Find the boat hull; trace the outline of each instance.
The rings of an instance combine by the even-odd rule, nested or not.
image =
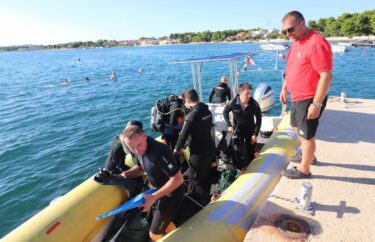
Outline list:
[[[174,231],[166,236],[161,241],[187,241],[191,242],[206,241],[227,242],[242,241],[255,220],[258,214],[266,202],[267,198],[277,184],[280,178],[280,171],[288,165],[288,157],[294,154],[298,144],[298,139],[297,135],[292,129],[289,124],[289,114],[283,118],[283,119],[278,127],[262,150],[260,156],[250,163],[245,173],[238,178],[228,187],[217,201],[211,203],[198,213]]]
[[[93,241],[111,220],[113,218],[108,218],[101,220],[96,220],[96,216],[114,208],[121,204],[128,197],[125,191],[115,186],[104,186],[97,183],[91,177],[63,196],[58,198],[47,207],[24,223],[3,238],[1,242],[21,242],[30,241],[57,242],[80,241]]]

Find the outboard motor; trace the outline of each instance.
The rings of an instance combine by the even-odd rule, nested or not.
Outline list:
[[[260,83],[256,88],[254,94],[254,98],[259,104],[262,114],[265,114],[272,109],[275,103],[274,97],[274,93],[272,88],[269,84],[265,83]],[[267,117],[263,116],[262,121],[262,126],[260,132],[260,136],[264,138],[268,138],[272,135],[273,131],[273,122],[271,122],[271,125],[266,125],[270,122],[264,122],[267,121]]]
[[[256,88],[253,96],[256,101],[258,102],[262,113],[266,113],[272,109],[275,103],[274,94],[272,87],[269,84],[265,83],[260,83]]]

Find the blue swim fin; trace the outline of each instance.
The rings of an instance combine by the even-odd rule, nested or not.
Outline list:
[[[157,190],[158,189],[154,187],[154,188],[149,189],[139,194],[130,200],[126,202],[118,207],[108,212],[102,214],[96,217],[97,220],[103,219],[103,218],[114,215],[119,213],[124,212],[131,209],[136,208],[140,206],[144,203],[144,199],[142,195],[145,194],[151,194]]]

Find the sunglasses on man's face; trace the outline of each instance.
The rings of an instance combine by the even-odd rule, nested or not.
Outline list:
[[[295,31],[295,27],[301,22],[297,22],[294,26],[281,31],[283,33],[281,34],[287,35],[287,33],[293,33]]]

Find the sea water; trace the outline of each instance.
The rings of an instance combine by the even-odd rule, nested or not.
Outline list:
[[[168,64],[173,61],[202,56],[259,51],[259,44],[214,44],[92,49],[62,50],[0,53],[0,238],[47,206],[51,200],[66,193],[96,172],[103,165],[111,142],[129,120],[138,119],[142,121],[148,134],[155,136],[149,129],[150,109],[158,98],[163,98],[170,94],[178,94],[183,90],[192,86],[191,69],[190,64]],[[375,98],[375,49],[352,49],[344,54],[334,55],[334,76],[330,94],[338,96],[344,91],[348,97]],[[217,84],[221,76],[229,74],[228,61],[218,63],[203,63],[201,73],[204,101],[207,101],[211,88]],[[267,82],[272,85],[277,101],[281,85],[281,72],[240,72],[239,82],[250,82],[254,87],[261,82]],[[258,70],[273,69],[275,65],[275,52],[266,52],[253,57],[255,64],[251,69]],[[281,109],[278,100],[273,114],[278,114]],[[118,81],[112,81],[110,77],[112,72],[116,72]],[[281,58],[278,64],[279,68],[285,68],[285,61]],[[67,86],[61,83],[65,78],[69,80]],[[143,66],[144,72],[137,72]]]

